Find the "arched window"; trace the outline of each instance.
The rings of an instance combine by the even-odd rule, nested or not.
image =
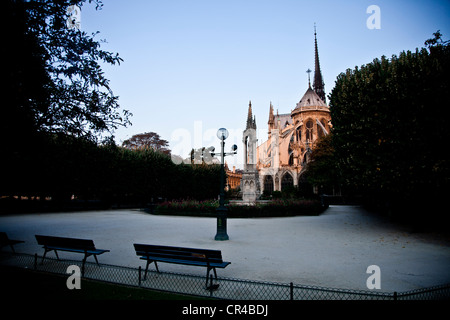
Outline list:
[[[289,166],[293,166],[294,164],[294,160],[293,153],[291,153],[289,157],[289,164],[288,162]]]
[[[313,130],[314,124],[312,120],[311,119],[306,122],[306,141],[312,142],[313,138]]]
[[[297,142],[300,142],[301,140],[301,136],[302,138],[301,133],[301,128],[303,127],[299,126],[296,130],[296,136]]]
[[[293,185],[293,179],[290,173],[285,173],[282,178],[281,185],[281,190],[285,189],[287,187],[292,187]]]
[[[288,161],[289,166],[293,166],[294,165],[294,161],[293,154],[292,146],[295,142],[295,138],[294,134],[292,134],[290,140],[290,142],[288,147],[289,163]]]
[[[264,178],[264,193],[267,194],[272,194],[274,190],[274,186],[273,179],[271,175],[266,175]]]

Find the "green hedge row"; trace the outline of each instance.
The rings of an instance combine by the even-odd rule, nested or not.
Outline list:
[[[278,199],[269,202],[259,203],[252,206],[243,205],[231,203],[227,204],[229,218],[242,218],[265,217],[280,217],[306,215],[319,215],[328,207],[323,205],[319,200],[293,199],[286,200]],[[167,215],[189,216],[216,217],[216,210],[219,206],[219,201],[201,201],[189,200],[187,201],[180,201],[164,202],[148,210],[150,212],[154,214]]]
[[[168,155],[149,149],[129,150],[111,143],[100,145],[87,140],[60,134],[49,135],[38,134],[22,144],[12,146],[1,156],[3,174],[0,184],[0,197],[3,203],[7,199],[8,203],[17,202],[11,200],[19,197],[40,198],[38,206],[51,203],[88,202],[92,205],[99,201],[103,206],[132,204],[141,205],[161,199],[169,200],[190,198],[201,200],[217,198],[219,193],[220,165],[207,165],[175,164]]]

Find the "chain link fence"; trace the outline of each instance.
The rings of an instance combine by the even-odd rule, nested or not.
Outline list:
[[[145,280],[143,278],[144,271],[140,268],[135,268],[86,262],[82,272],[83,278],[111,283],[196,296],[203,296],[221,299],[242,300],[450,300],[450,284],[404,292],[377,292],[360,290],[338,289],[300,285],[291,283],[287,284],[227,278],[210,279],[206,281],[205,277],[194,275],[176,273],[149,271]],[[33,255],[1,252],[0,257],[0,265],[16,267],[38,271],[59,274],[67,274],[67,268],[71,265],[76,265],[82,268],[82,262],[74,260],[59,260],[46,257],[44,261],[39,255]]]

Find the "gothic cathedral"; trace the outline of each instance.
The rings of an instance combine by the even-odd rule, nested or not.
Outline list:
[[[268,139],[256,148],[256,153],[248,151],[256,146],[256,136],[253,132],[256,128],[256,124],[252,115],[251,102],[249,106],[249,113],[247,121],[247,128],[244,132],[245,164],[241,187],[243,194],[256,192],[260,195],[264,192],[269,194],[273,191],[280,191],[289,186],[297,186],[302,190],[307,183],[305,183],[304,171],[316,142],[319,138],[329,133],[332,126],[329,108],[326,103],[324,84],[320,68],[316,32],[315,30],[315,65],[313,87],[311,87],[309,76],[310,71],[308,68],[308,88],[303,96],[290,113],[275,113],[271,102],[269,109],[268,132]],[[255,188],[248,189],[251,183]],[[248,181],[244,176],[247,171]],[[247,189],[243,184],[247,184]]]

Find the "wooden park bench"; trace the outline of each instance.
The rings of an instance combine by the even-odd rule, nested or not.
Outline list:
[[[84,273],[84,267],[87,257],[93,255],[98,266],[98,261],[97,256],[106,252],[109,252],[110,250],[101,249],[97,249],[94,244],[93,240],[82,239],[61,237],[47,236],[39,235],[35,235],[37,241],[39,245],[42,245],[45,250],[41,264],[44,260],[46,255],[48,251],[54,251],[58,260],[59,258],[57,251],[64,251],[71,252],[84,253],[84,257],[82,263],[82,269]]]
[[[15,254],[14,244],[15,245],[20,243],[24,243],[26,241],[19,240],[15,240],[9,239],[6,233],[4,232],[0,232],[0,248],[2,248],[5,246],[10,246],[10,247]]]
[[[215,278],[217,280],[216,268],[224,268],[232,262],[224,262],[222,259],[222,255],[220,250],[213,250],[177,247],[141,244],[133,244],[137,255],[142,259],[147,261],[144,276],[145,281],[149,265],[154,261],[156,269],[159,273],[157,262],[161,262],[179,264],[205,267],[207,268],[206,279],[206,286],[208,286],[208,279],[211,270],[214,270]]]

